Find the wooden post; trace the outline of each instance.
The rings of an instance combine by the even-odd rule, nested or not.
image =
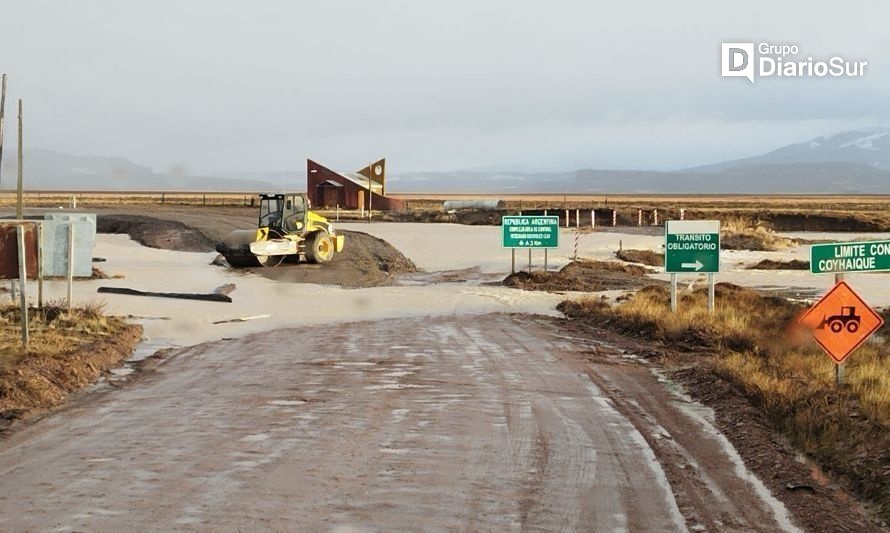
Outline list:
[[[68,232],[68,236],[67,277],[67,306],[69,313],[72,307],[73,295],[73,278],[74,268],[73,264],[74,250],[74,221],[69,219]]]
[[[16,218],[20,220],[23,219],[23,132],[22,109],[22,99],[18,99],[18,155],[17,193]]]
[[[38,280],[37,278],[38,286],[38,309],[43,309],[44,293],[44,278],[43,257],[44,235],[44,228],[42,223],[37,223],[37,254]]]
[[[2,173],[2,165],[3,143],[4,126],[5,108],[7,81],[7,74],[2,74],[2,92],[0,92],[0,173]],[[0,174],[0,182],[2,182],[2,174]]]
[[[512,247],[511,252],[511,274],[515,273],[516,271],[516,249]]]
[[[528,247],[528,272],[531,273],[532,269],[532,249]]]
[[[29,321],[27,304],[26,287],[27,276],[26,253],[24,232],[25,228],[21,224],[16,227],[17,234],[18,248],[19,278],[20,284],[19,292],[20,294],[21,318],[21,329],[22,343],[26,349],[29,344]]]

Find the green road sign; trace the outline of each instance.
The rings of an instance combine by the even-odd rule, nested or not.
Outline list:
[[[719,273],[720,237],[720,224],[718,220],[667,221],[665,227],[665,272],[672,273]]]
[[[502,247],[507,248],[558,248],[559,216],[502,216]]]
[[[812,245],[810,256],[811,272],[815,274],[830,273],[890,271],[890,241],[873,241],[871,242],[846,242]]]

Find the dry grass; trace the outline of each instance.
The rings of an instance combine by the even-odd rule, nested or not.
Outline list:
[[[46,408],[58,404],[72,391],[89,383],[127,354],[139,336],[140,328],[128,325],[119,319],[105,316],[101,304],[91,303],[72,309],[69,314],[59,303],[49,303],[42,309],[29,310],[30,329],[30,342],[27,350],[22,347],[20,328],[21,314],[17,306],[0,307],[0,419],[14,418],[35,408]]]
[[[668,292],[662,287],[643,289],[619,305],[610,305],[594,298],[565,302],[559,307],[569,316],[579,318],[629,334],[661,341],[676,347],[699,351],[703,349],[714,354],[704,365],[737,387],[802,451],[817,460],[823,468],[850,480],[851,488],[862,497],[878,502],[883,518],[890,519],[890,477],[885,474],[890,468],[890,339],[879,337],[859,348],[845,363],[845,387],[836,387],[835,365],[804,333],[793,326],[801,309],[799,305],[730,285],[718,284],[715,314],[707,314],[705,291],[683,294],[676,314],[670,312]]]
[[[799,245],[797,241],[779,235],[762,224],[742,217],[733,217],[723,221],[721,225],[721,248],[733,250],[776,251],[784,250]]]

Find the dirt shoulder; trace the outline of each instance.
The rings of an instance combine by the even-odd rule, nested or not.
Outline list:
[[[0,311],[0,344],[2,348],[0,359],[0,434],[7,430],[13,422],[58,406],[80,389],[93,383],[108,370],[117,366],[131,354],[142,333],[142,326],[127,324],[117,317],[107,317],[92,309],[74,309],[70,316],[57,306],[46,306],[43,310],[31,309],[31,336],[29,348],[25,350],[20,346],[18,310],[10,307]]]
[[[810,346],[788,343],[784,327],[770,327],[767,323],[786,324],[799,312],[799,306],[738,287],[718,285],[718,306],[716,319],[704,312],[704,294],[684,294],[680,300],[680,314],[664,313],[669,304],[663,288],[644,289],[616,307],[594,299],[567,301],[559,306],[569,317],[567,328],[601,338],[606,330],[623,346],[638,346],[639,354],[658,364],[669,378],[683,385],[691,396],[714,409],[716,424],[738,450],[746,463],[794,514],[798,521],[810,531],[874,531],[886,527],[890,506],[890,487],[886,474],[890,459],[890,432],[887,427],[885,405],[880,398],[880,375],[886,371],[885,353],[868,345],[859,350],[847,368],[850,385],[838,391],[832,380],[832,367],[825,355]],[[871,511],[856,502],[856,497],[875,503]],[[763,337],[769,331],[776,331],[775,337]]]

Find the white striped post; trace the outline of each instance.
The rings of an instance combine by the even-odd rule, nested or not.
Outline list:
[[[596,223],[595,216],[595,210],[591,209],[590,213],[591,217],[591,229],[594,230],[595,228]]]
[[[682,208],[680,210],[680,219],[681,221],[685,220],[685,210],[686,209]]]
[[[565,214],[566,226],[567,228],[570,227],[570,217],[569,210],[567,209],[565,209]]]
[[[658,211],[656,208],[653,212],[653,225],[656,226],[658,225]]]
[[[612,209],[612,225],[613,227],[617,226],[617,210]]]
[[[574,238],[573,255],[572,257],[573,261],[578,259],[579,236],[579,232],[576,231],[574,234]]]
[[[640,226],[641,228],[643,219],[642,209],[639,209],[638,212],[638,226]]]
[[[580,228],[580,209],[576,209],[576,228]]]

